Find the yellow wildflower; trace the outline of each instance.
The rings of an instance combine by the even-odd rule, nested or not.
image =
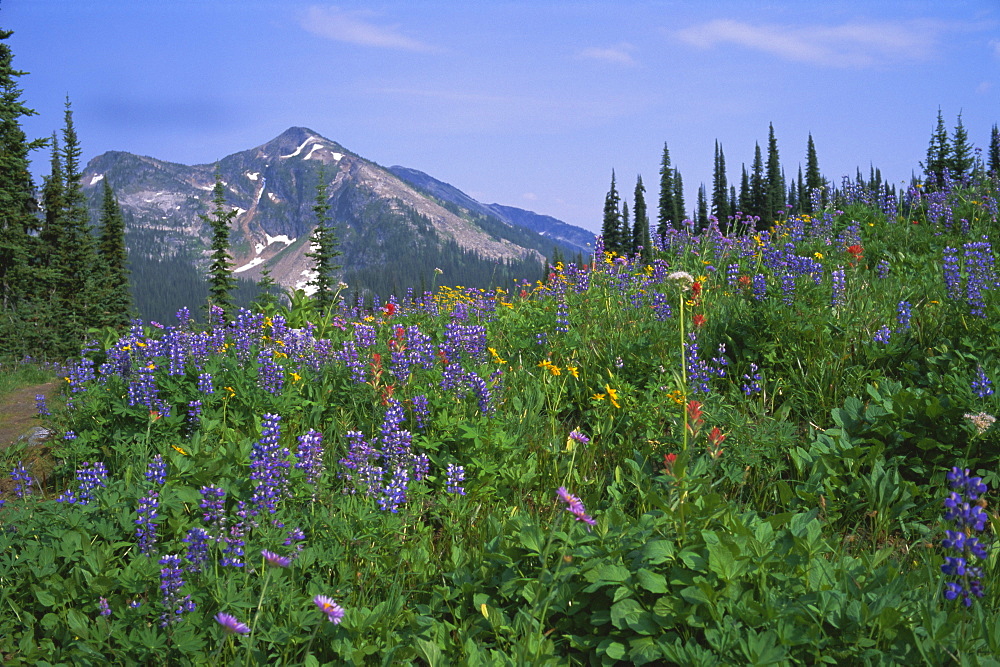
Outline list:
[[[139,347],[146,347],[146,346],[145,342],[141,341],[137,341],[136,344]]]
[[[567,372],[573,376],[574,378],[579,379],[578,370],[578,368],[574,366],[567,366],[566,368]]]
[[[230,398],[234,396],[235,396],[236,392],[235,391],[232,387],[228,386],[224,387],[223,388],[223,389],[229,392],[230,396],[229,395]]]
[[[606,394],[602,393],[599,393],[592,395],[592,399],[600,401],[605,399],[606,398]]]
[[[291,378],[293,382],[297,382],[301,380],[302,379],[300,375],[294,372],[291,373]]]
[[[617,391],[606,384],[605,387],[607,393],[610,401],[615,408],[619,408],[621,407],[617,400],[618,396]]]
[[[149,370],[155,370],[156,367],[155,364],[151,363],[146,366],[146,368]]]
[[[823,254],[819,252],[815,252],[814,255],[814,257],[818,260],[822,260],[824,256],[823,255]]]
[[[491,355],[495,363],[500,364],[504,364],[508,363],[506,360],[502,359],[498,353],[495,348],[487,348]]]
[[[174,450],[181,454],[188,457],[188,453],[178,445],[171,445]]]

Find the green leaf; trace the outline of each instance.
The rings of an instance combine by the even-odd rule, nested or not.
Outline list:
[[[665,576],[647,569],[640,569],[636,575],[639,586],[652,593],[666,593],[668,589]]]
[[[666,540],[652,540],[644,545],[642,549],[642,556],[644,561],[650,564],[657,565],[673,559],[675,552],[674,544]]]
[[[55,597],[50,593],[46,591],[42,590],[35,590],[35,596],[39,603],[46,607],[52,608],[51,607],[55,606]]]

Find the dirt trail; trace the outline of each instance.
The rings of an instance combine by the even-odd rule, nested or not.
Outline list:
[[[36,395],[42,394],[51,399],[56,393],[58,389],[58,381],[52,381],[44,384],[20,388],[10,393],[0,397],[0,447],[4,447],[14,442],[34,426],[40,426],[41,422],[37,417]]]

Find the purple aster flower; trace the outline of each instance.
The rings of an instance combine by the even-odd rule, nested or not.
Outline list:
[[[235,616],[223,612],[219,612],[214,618],[223,628],[226,634],[246,634],[250,632],[250,628],[246,624],[239,621]]]
[[[339,624],[344,617],[345,613],[342,607],[329,597],[321,595],[318,595],[313,598],[313,601],[322,612],[326,614],[328,620],[334,624]]]
[[[285,557],[265,549],[261,551],[261,555],[264,557],[265,561],[269,566],[276,567],[287,568],[291,563],[291,558]]]
[[[580,444],[587,444],[591,441],[585,434],[578,430],[574,429],[569,434],[568,438]]]
[[[569,493],[565,487],[559,487],[557,490],[558,497],[567,505],[566,510],[573,514],[578,521],[582,521],[588,525],[588,532],[591,526],[596,525],[596,521],[586,513],[585,507],[579,497]]]

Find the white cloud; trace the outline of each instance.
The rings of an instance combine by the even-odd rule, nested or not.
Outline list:
[[[537,201],[539,196],[535,193],[531,192],[527,192],[522,195],[522,198],[529,201]]]
[[[977,86],[976,91],[977,93],[982,94],[988,93],[994,86],[993,82],[984,80]]]
[[[631,44],[623,43],[615,46],[603,48],[599,47],[592,47],[584,49],[578,53],[578,57],[582,59],[588,59],[601,61],[613,64],[632,66],[637,64],[630,53],[635,50]]]
[[[788,60],[833,67],[870,67],[889,63],[929,59],[935,51],[942,33],[960,27],[931,21],[857,22],[831,26],[816,25],[806,26],[767,24],[755,24],[725,19],[719,19],[677,31],[674,35],[684,42],[702,48],[711,48],[721,44],[730,43],[769,53]]]
[[[989,45],[995,57],[1000,58],[1000,39],[993,39],[995,40],[990,40]]]
[[[302,27],[309,32],[332,40],[365,46],[419,52],[431,52],[440,51],[436,47],[405,35],[398,25],[379,25],[372,20],[374,13],[369,11],[348,11],[335,7],[322,7],[313,5],[307,9],[301,22]]]

